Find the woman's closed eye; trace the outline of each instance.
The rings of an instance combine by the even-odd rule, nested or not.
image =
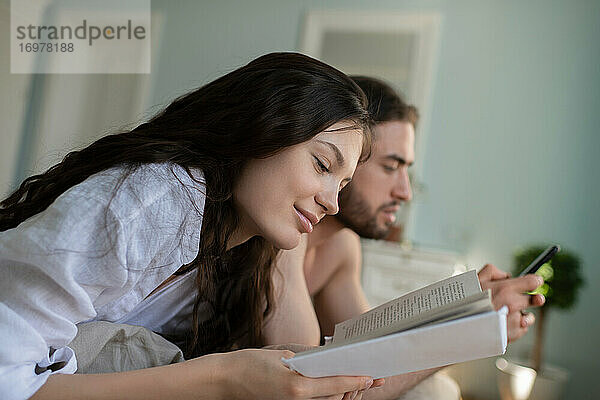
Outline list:
[[[322,173],[329,173],[330,171],[327,165],[317,157],[315,155],[314,157],[315,161],[318,168]]]

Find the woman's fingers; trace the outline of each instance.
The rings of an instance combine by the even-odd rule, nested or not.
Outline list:
[[[381,378],[373,380],[371,378],[367,378],[367,382],[364,384],[362,389],[358,389],[353,391],[347,392],[342,396],[338,395],[327,396],[321,397],[316,397],[313,399],[337,399],[341,398],[343,400],[361,400],[365,392],[370,388],[375,388],[383,386],[385,382],[384,378]],[[318,378],[320,380],[327,378]],[[347,377],[338,377],[341,378],[349,378]],[[349,377],[354,379],[356,377]]]
[[[361,400],[363,396],[363,394],[369,389],[366,389],[358,391],[354,399],[355,400]]]
[[[343,399],[344,400],[354,400],[356,396],[357,392],[358,391],[354,391],[352,392],[348,392],[344,394]]]
[[[231,392],[227,395],[232,399],[242,399],[259,398],[267,400],[278,400],[282,398],[297,400],[306,400],[319,398],[333,400],[350,399],[357,396],[358,391],[369,388],[373,383],[373,379],[366,376],[339,376],[316,378],[305,377],[289,369],[281,362],[281,358],[290,358],[295,354],[289,350],[245,349],[206,357],[220,357],[220,365],[226,366],[222,372],[228,383],[226,387]],[[190,365],[195,365],[193,360],[189,360]],[[198,364],[202,357],[194,361]]]
[[[270,350],[288,350],[294,353],[297,353],[313,349],[319,346],[306,345],[302,344],[289,343],[291,344],[284,344],[270,345],[263,347],[263,349]]]
[[[306,378],[306,384],[310,386],[309,394],[313,397],[324,396],[328,396],[343,393],[353,392],[371,387],[373,380],[369,377],[336,376],[335,377],[313,378]]]
[[[375,388],[383,386],[385,382],[385,379],[383,378],[379,378],[374,380],[372,385],[371,388]]]

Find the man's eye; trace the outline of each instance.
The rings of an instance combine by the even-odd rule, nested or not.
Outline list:
[[[328,167],[317,157],[314,157],[319,168],[322,172],[324,172],[328,173],[329,171]]]
[[[397,168],[397,166],[393,165],[395,166],[384,165],[383,167],[385,171],[392,172],[396,170]]]

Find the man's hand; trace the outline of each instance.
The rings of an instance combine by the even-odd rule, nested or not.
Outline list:
[[[545,301],[544,296],[540,294],[532,295],[527,294],[526,292],[532,291],[543,284],[543,279],[539,276],[531,274],[521,277],[511,279],[510,274],[499,269],[491,264],[486,264],[478,275],[483,290],[492,289],[492,302],[495,308],[498,309],[505,305],[509,308],[509,313],[507,318],[508,338],[511,342],[516,340],[523,336],[534,323],[535,319],[533,314],[523,312],[524,309],[531,307],[537,307],[543,305]]]

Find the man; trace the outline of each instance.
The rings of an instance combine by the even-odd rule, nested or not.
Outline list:
[[[298,248],[283,253],[278,263],[279,273],[275,273],[276,301],[275,312],[265,326],[265,339],[270,343],[299,343],[315,345],[319,343],[321,335],[332,335],[335,324],[360,314],[370,309],[360,282],[361,260],[360,237],[380,239],[386,236],[395,220],[395,215],[401,205],[412,198],[408,169],[414,162],[414,140],[418,114],[416,108],[407,104],[385,83],[371,78],[352,77],[366,94],[369,101],[369,110],[373,118],[375,138],[372,155],[366,163],[358,166],[351,183],[339,194],[340,212],[335,216],[327,216],[319,223]],[[525,308],[542,305],[545,301],[542,295],[529,296],[525,294],[543,283],[541,278],[532,275],[508,280],[509,275],[489,263],[478,273],[482,289],[492,289],[493,304],[497,310],[503,305],[509,306],[508,327],[510,342],[520,338],[535,321],[532,313],[521,313]],[[365,392],[365,398],[396,398],[425,378],[440,369],[439,368],[386,378],[386,383],[382,388]]]

